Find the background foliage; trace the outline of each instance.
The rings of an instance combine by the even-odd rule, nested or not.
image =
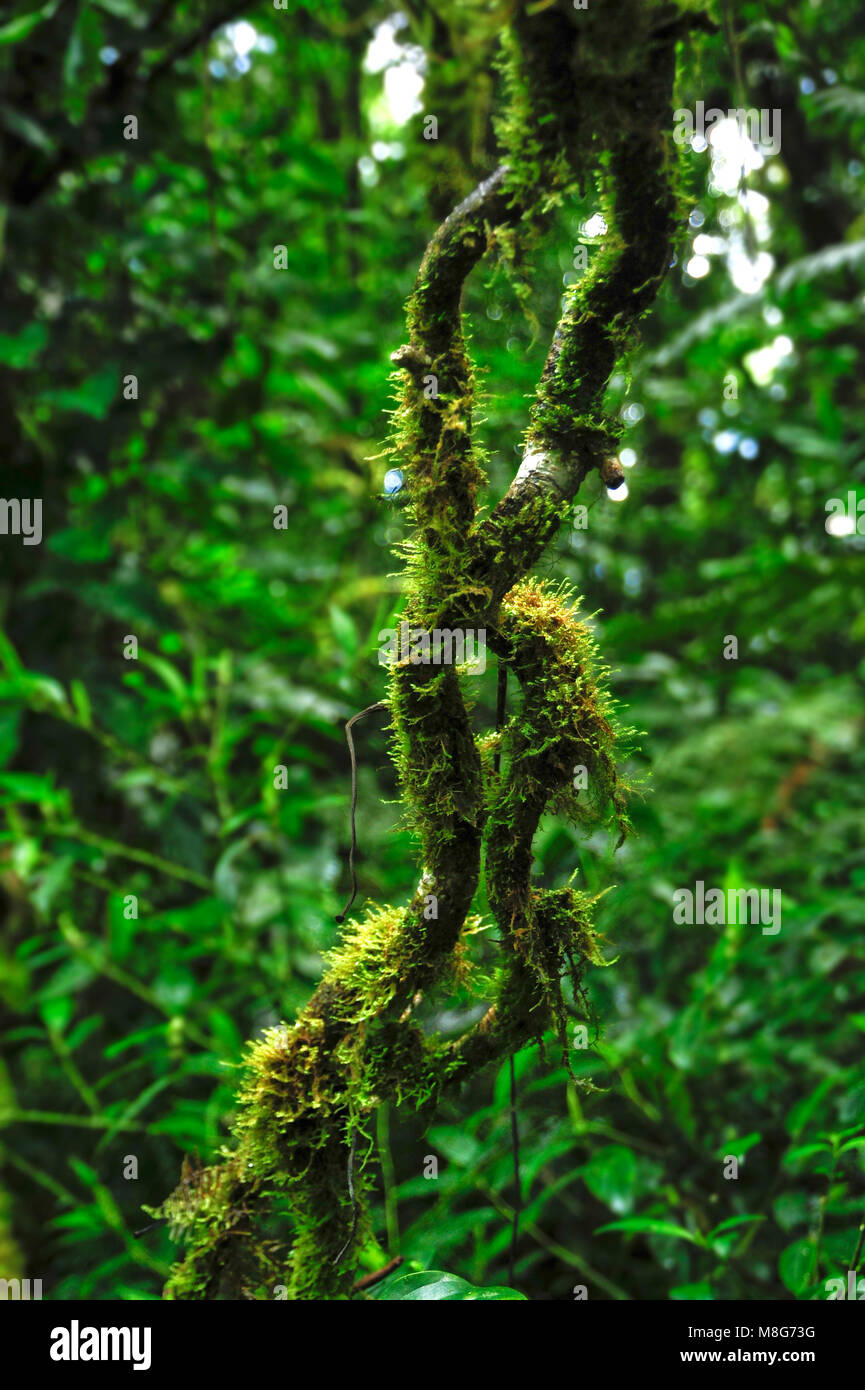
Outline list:
[[[175,1249],[140,1211],[174,1187],[184,1154],[210,1158],[224,1141],[243,1040],[294,1014],[318,981],[348,887],[346,718],[383,694],[375,635],[400,612],[391,545],[402,534],[399,506],[381,498],[392,350],[403,340],[402,305],[435,222],[494,165],[495,43],[509,6],[447,3],[220,6],[55,2],[14,6],[0,25],[3,263],[0,366],[5,496],[43,497],[43,544],[2,536],[0,1063],[0,1275],[41,1277],[50,1298],[157,1298]],[[563,535],[542,569],[579,587],[641,746],[635,835],[620,852],[550,819],[540,835],[538,873],[598,891],[612,969],[591,971],[588,996],[600,1030],[573,1064],[597,1089],[580,1091],[533,1047],[517,1056],[523,1204],[513,1284],[530,1298],[673,1298],[825,1298],[824,1279],[850,1269],[865,1208],[865,1017],[862,535],[825,531],[827,498],[865,497],[863,350],[865,47],[854,6],[822,0],[741,4],[713,11],[720,29],[683,49],[677,103],[780,109],[783,145],[740,179],[736,142],[683,151],[691,222],[640,351],[614,381],[628,427],[628,497],[612,501],[595,478],[583,488],[589,526]],[[449,1269],[477,1286],[507,1283],[513,1187],[507,1066],[448,1104],[426,1135],[410,1115],[379,1112],[380,1192],[369,1269],[400,1251],[418,1269]],[[562,213],[531,268],[528,309],[493,267],[477,273],[467,299],[473,351],[481,364],[491,500],[515,471],[529,402],[580,240],[592,248],[592,192]],[[417,875],[379,725],[370,718],[358,732],[362,894],[380,902],[404,900]],[[672,893],[696,882],[782,889],[783,930],[674,926]],[[472,1016],[457,996],[429,1024],[456,1031]],[[476,688],[487,721],[496,700],[492,668]],[[722,659],[726,635],[739,637],[739,661]],[[723,1178],[726,1155],[741,1157],[738,1181]],[[138,400],[123,399],[124,375],[138,376]],[[127,113],[139,118],[138,140],[122,138]],[[422,138],[427,113],[438,117],[438,141]],[[139,661],[123,659],[126,636],[138,636]]]

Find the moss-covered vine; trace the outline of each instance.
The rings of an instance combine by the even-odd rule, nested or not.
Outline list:
[[[392,668],[388,696],[395,761],[423,868],[411,902],[372,910],[347,924],[321,984],[295,1023],[273,1029],[246,1050],[232,1143],[221,1158],[203,1170],[188,1167],[160,1211],[187,1248],[165,1292],[178,1299],[268,1298],[283,1284],[292,1298],[346,1298],[354,1277],[354,1252],[363,1235],[370,1116],[383,1099],[431,1113],[444,1090],[553,1027],[564,1045],[563,975],[579,990],[586,965],[604,963],[592,926],[592,901],[571,887],[543,891],[531,882],[532,844],[541,817],[549,808],[581,821],[626,827],[624,790],[616,767],[617,731],[594,645],[571,596],[529,577],[590,469],[606,469],[618,432],[603,410],[606,383],[656,294],[670,261],[678,219],[672,167],[671,100],[675,45],[694,17],[657,0],[620,0],[575,11],[568,0],[542,7],[519,0],[503,48],[507,101],[498,126],[505,162],[443,222],[425,253],[407,309],[408,342],[392,356],[402,390],[391,443],[406,476],[413,535],[406,552],[404,615],[412,626],[486,629],[488,644],[519,685],[520,699],[502,731],[476,737],[455,668],[403,663]],[[568,297],[531,411],[523,464],[506,495],[485,519],[476,510],[484,478],[472,437],[473,376],[462,328],[461,299],[465,278],[488,250],[497,249],[512,266],[526,255],[553,205],[595,179],[603,190],[609,233],[603,249]],[[490,1003],[481,1021],[455,1041],[427,1037],[414,1018],[418,1000],[461,976],[481,867],[503,950],[498,977],[483,990]],[[573,789],[577,765],[589,772],[586,792]],[[287,1223],[290,1240],[273,1234]],[[435,376],[437,395],[423,388]]]

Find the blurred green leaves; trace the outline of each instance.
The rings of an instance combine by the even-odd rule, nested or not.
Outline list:
[[[455,31],[449,82],[429,58],[425,92],[448,134],[434,150],[416,118],[387,134],[404,152],[374,155],[385,77],[361,67],[372,31],[346,10],[258,13],[246,72],[224,29],[185,50],[199,16],[117,0],[74,6],[26,5],[0,23],[6,280],[0,326],[4,492],[44,498],[44,544],[31,548],[2,535],[0,719],[0,1032],[4,1168],[16,1240],[61,1298],[155,1298],[174,1250],[163,1227],[131,1235],[175,1183],[184,1154],[214,1155],[225,1142],[243,1040],[295,1014],[319,979],[347,888],[349,774],[343,723],[384,693],[374,634],[398,615],[401,512],[381,499],[392,351],[403,339],[402,306],[442,201],[493,166],[489,113],[493,27],[468,6],[444,7],[436,22]],[[624,412],[629,498],[615,503],[587,479],[588,528],[566,528],[544,567],[581,590],[630,722],[646,731],[633,761],[635,834],[618,855],[549,816],[537,836],[537,881],[609,892],[599,905],[613,970],[590,972],[572,1008],[589,1041],[570,1048],[571,1076],[552,1045],[516,1057],[519,1195],[513,1166],[508,1063],[445,1105],[425,1132],[416,1116],[396,1113],[373,1196],[372,1231],[429,1271],[387,1280],[376,1298],[522,1298],[504,1289],[515,1206],[521,1207],[513,1281],[533,1299],[570,1299],[577,1283],[593,1298],[809,1299],[852,1259],[865,1206],[863,747],[862,538],[825,532],[827,498],[863,494],[861,99],[865,50],[840,8],[797,3],[742,39],[749,82],[781,81],[802,122],[799,139],[748,176],[767,205],[764,241],[777,267],[760,292],[741,294],[727,273],[727,251],[745,235],[745,208],[713,181],[712,152],[685,151],[682,189],[693,218],[642,349],[615,376],[609,405]],[[598,196],[558,210],[529,267],[536,333],[501,273],[479,274],[466,289],[467,336],[479,369],[476,435],[491,476],[482,505],[493,505],[513,475],[576,239]],[[360,763],[361,899],[400,903],[415,888],[416,848],[400,820],[383,727],[368,723]],[[783,931],[674,927],[671,893],[699,879],[722,886],[772,885],[783,892]],[[679,78],[684,106],[730,83],[727,49],[709,40]],[[417,1006],[425,1031],[452,1036],[478,1018],[478,1003],[460,987]],[[700,281],[682,277],[698,234],[725,242]],[[487,931],[467,944],[482,981],[499,957]],[[477,688],[476,728],[491,725],[493,686]],[[122,139],[125,112],[140,111],[139,140]],[[720,656],[727,633],[739,636],[738,662]],[[817,90],[805,98],[798,79],[814,67]],[[287,246],[287,270],[272,269],[275,244]],[[126,375],[138,376],[138,400],[123,398]],[[143,101],[123,82],[137,67]]]

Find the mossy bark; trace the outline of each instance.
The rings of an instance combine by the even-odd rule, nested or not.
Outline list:
[[[576,818],[625,825],[624,793],[614,759],[617,736],[593,645],[568,596],[526,578],[566,515],[583,479],[615,450],[618,427],[603,411],[608,380],[666,274],[678,219],[672,174],[671,101],[675,44],[694,18],[655,0],[624,0],[579,11],[559,0],[544,10],[519,2],[505,48],[508,105],[500,124],[505,163],[445,220],[426,250],[407,309],[409,341],[392,357],[403,382],[392,447],[406,475],[413,531],[405,575],[406,618],[413,627],[486,629],[488,645],[520,684],[521,704],[502,732],[479,740],[473,733],[459,676],[453,667],[401,664],[393,668],[389,695],[394,758],[424,864],[415,894],[406,906],[378,909],[349,924],[322,983],[294,1025],[274,1029],[248,1049],[233,1146],[221,1161],[182,1182],[160,1209],[188,1249],[165,1290],[172,1298],[266,1298],[283,1282],[291,1298],[345,1298],[351,1290],[356,1245],[363,1234],[368,1121],[386,1099],[431,1112],[444,1090],[553,1027],[564,1042],[563,973],[579,988],[586,963],[603,963],[591,926],[591,900],[569,888],[541,892],[531,883],[532,845],[540,818],[548,806]],[[461,298],[465,278],[487,251],[497,247],[514,263],[541,233],[550,208],[597,175],[604,185],[609,236],[591,269],[570,293],[536,393],[521,469],[499,504],[480,522],[475,508],[484,477],[472,442],[472,370],[462,331]],[[485,851],[486,888],[504,948],[494,998],[480,1022],[455,1041],[426,1037],[413,1018],[417,999],[449,981],[457,968]],[[273,1204],[290,1205],[291,1244],[282,1250],[271,1238]],[[589,770],[591,798],[574,793],[571,773],[579,763]],[[429,375],[436,377],[437,396],[423,389]],[[438,914],[424,911],[433,894]]]

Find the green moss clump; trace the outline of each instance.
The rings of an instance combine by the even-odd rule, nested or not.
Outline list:
[[[591,928],[592,899],[569,888],[552,892],[533,888],[531,881],[534,837],[544,810],[553,809],[584,825],[614,821],[623,837],[627,827],[624,787],[614,757],[615,743],[623,736],[614,727],[612,702],[604,683],[606,672],[597,662],[596,644],[587,626],[578,620],[570,592],[563,586],[556,589],[540,581],[525,581],[503,600],[500,628],[505,662],[521,682],[522,704],[506,726],[501,741],[502,769],[492,792],[486,855],[486,872],[490,902],[505,941],[527,966],[543,1005],[564,1045],[567,1014],[561,990],[561,976],[569,970],[575,991],[579,990],[585,962],[604,963]],[[575,787],[576,769],[586,769],[586,790]]]
[[[543,581],[526,580],[507,595],[502,605],[499,632],[509,654],[505,658],[521,684],[523,707],[511,720],[502,745],[509,753],[509,769],[500,795],[510,804],[512,822],[520,817],[520,802],[528,803],[527,824],[538,804],[547,805],[583,824],[613,816],[623,835],[627,829],[625,793],[614,759],[614,746],[632,737],[632,729],[614,729],[615,707],[606,685],[608,669],[598,661],[597,644],[588,626],[577,618],[579,600],[565,583],[555,587]],[[574,768],[586,766],[588,783],[585,795],[574,787]]]

